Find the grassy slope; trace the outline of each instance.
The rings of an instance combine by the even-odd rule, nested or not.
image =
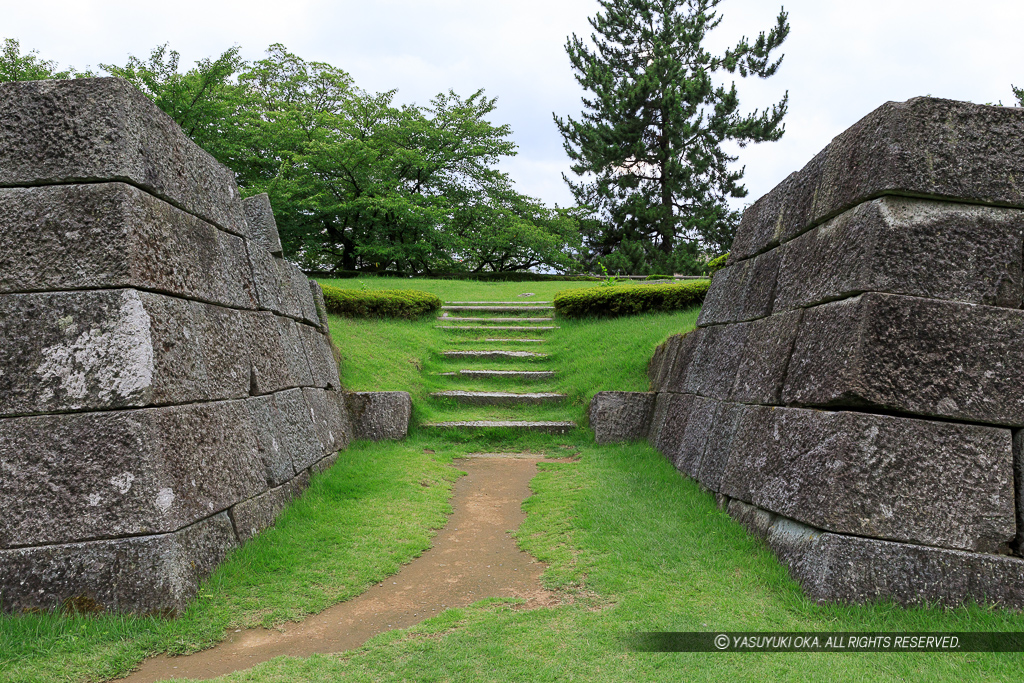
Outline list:
[[[1023,630],[1022,616],[988,609],[902,609],[888,606],[822,607],[808,603],[769,552],[714,506],[714,501],[644,444],[596,447],[586,429],[568,437],[533,436],[514,439],[496,432],[444,441],[441,436],[415,435],[398,445],[356,445],[283,517],[262,547],[253,544],[231,558],[203,588],[204,596],[183,620],[172,622],[110,618],[35,616],[0,618],[0,680],[73,680],[123,671],[145,651],[187,651],[217,638],[224,627],[293,618],[355,593],[425,547],[430,531],[442,521],[453,470],[443,465],[454,455],[476,449],[527,449],[559,455],[580,452],[577,463],[542,465],[519,537],[523,548],[550,564],[544,581],[576,601],[563,607],[523,612],[504,601],[485,601],[469,609],[449,611],[411,630],[383,634],[356,652],[301,660],[282,658],[224,679],[233,681],[410,680],[706,680],[797,679],[828,680],[1017,680],[1023,655],[882,655],[707,655],[625,654],[617,638],[630,630]],[[693,324],[693,312],[607,321],[564,322],[546,345],[571,401],[566,411],[581,421],[589,395],[599,389],[646,389],[644,367],[655,343]],[[418,412],[443,410],[422,397],[445,383],[418,370],[451,369],[437,354],[453,340],[434,330],[432,321],[376,324],[332,319],[333,333],[345,356],[344,381],[350,389],[410,389],[419,400]],[[427,281],[411,283],[424,289],[450,287],[443,298],[494,299],[564,283],[451,283]],[[345,534],[332,554],[312,560],[305,549],[325,532]],[[291,571],[302,564],[325,569],[334,589],[326,591],[309,574]],[[439,484],[425,489],[417,484],[425,475]],[[367,538],[381,539],[379,546],[358,542]]]

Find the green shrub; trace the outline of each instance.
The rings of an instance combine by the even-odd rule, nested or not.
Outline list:
[[[618,286],[613,288],[599,287],[561,291],[554,298],[555,310],[559,315],[574,318],[593,316],[612,316],[680,310],[700,305],[703,301],[710,284],[710,280],[696,280],[678,284]]]
[[[644,279],[650,281],[657,280],[673,280],[675,276],[671,275],[663,275],[653,274],[648,276]]]
[[[347,317],[372,317],[414,319],[439,310],[443,301],[434,294],[417,290],[350,290],[327,286],[322,286],[327,312]]]
[[[715,272],[724,267],[729,256],[729,252],[713,259],[707,263],[706,268],[709,277],[713,276]]]

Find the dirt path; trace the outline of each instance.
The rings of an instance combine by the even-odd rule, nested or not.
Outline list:
[[[446,527],[435,536],[431,548],[384,582],[372,587],[366,593],[298,623],[288,623],[279,630],[253,629],[230,634],[229,638],[215,647],[189,656],[175,657],[162,656],[146,660],[136,672],[122,681],[143,683],[180,678],[208,679],[247,668],[280,655],[307,656],[316,653],[343,652],[357,647],[376,634],[389,630],[408,627],[451,607],[462,607],[487,597],[519,597],[536,606],[554,603],[553,596],[542,588],[539,578],[544,566],[519,549],[508,532],[517,529],[525,517],[520,505],[531,493],[528,486],[542,458],[535,456],[477,456],[454,463],[468,474],[455,483],[452,514]]]

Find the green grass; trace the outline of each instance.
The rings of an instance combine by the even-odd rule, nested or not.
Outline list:
[[[509,601],[484,601],[464,610],[450,610],[409,630],[382,634],[358,650],[341,655],[278,659],[217,680],[222,682],[405,681],[756,681],[766,680],[858,681],[1019,680],[1024,654],[802,654],[682,654],[626,653],[620,638],[631,631],[804,630],[924,631],[1021,630],[1024,622],[1019,614],[977,607],[958,609],[905,609],[886,604],[863,607],[820,606],[808,601],[770,553],[715,506],[713,497],[679,475],[664,458],[645,445],[597,447],[583,440],[575,444],[581,456],[577,463],[545,463],[531,485],[536,494],[524,504],[529,516],[517,534],[522,547],[550,565],[544,582],[573,602],[559,607],[520,612]]]
[[[471,434],[414,431],[402,444],[355,444],[266,535],[233,555],[203,587],[201,597],[185,617],[176,621],[48,615],[0,616],[0,681],[100,680],[124,672],[148,652],[187,652],[218,640],[226,629],[295,619],[359,592],[424,550],[433,529],[443,523],[455,469],[447,466],[453,456],[477,450],[526,450],[553,455],[579,454],[575,463],[542,463],[518,538],[522,548],[549,565],[542,579],[567,602],[563,606],[527,611],[508,600],[485,600],[467,609],[450,610],[413,628],[382,634],[354,652],[304,659],[280,658],[219,681],[418,681],[949,680],[1019,680],[1024,657],[1019,654],[627,654],[620,637],[637,630],[873,630],[896,631],[1024,630],[1024,618],[1018,613],[975,607],[961,609],[821,606],[809,602],[771,554],[715,506],[713,497],[685,478],[645,443],[597,447],[586,427],[562,437],[495,430]],[[695,324],[696,311],[605,320],[562,321],[545,344],[522,347],[552,354],[549,362],[519,361],[518,368],[550,367],[560,372],[557,381],[530,386],[570,394],[566,406],[509,409],[501,413],[521,419],[574,419],[582,424],[588,399],[597,390],[647,390],[646,363],[658,342]],[[439,355],[443,349],[491,346],[434,329],[434,321],[354,321],[331,317],[332,333],[343,357],[342,374],[346,388],[358,390],[404,389],[413,393],[416,420],[497,414],[495,408],[469,409],[426,398],[431,391],[468,386],[432,373],[464,367],[492,367],[493,361],[448,361]],[[526,290],[549,299],[554,290],[586,283],[482,283],[409,280],[409,286],[435,292],[447,299],[504,299]],[[521,388],[507,382],[476,382],[481,389]],[[367,283],[393,289],[407,281],[382,278]]]
[[[428,547],[432,531],[445,524],[452,483],[459,471],[446,465],[458,450],[442,450],[437,443],[412,439],[406,442],[375,444],[357,441],[325,474],[315,477],[306,493],[279,518],[275,526],[232,554],[201,588],[200,595],[183,617],[173,620],[111,616],[71,616],[55,614],[0,615],[0,680],[13,682],[103,680],[126,673],[147,655],[162,652],[183,653],[199,650],[221,640],[227,629],[274,625],[320,611],[337,602],[358,595],[370,585],[390,575]],[[423,453],[430,444],[437,455]]]

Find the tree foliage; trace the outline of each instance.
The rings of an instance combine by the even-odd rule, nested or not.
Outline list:
[[[265,58],[251,63],[241,59],[238,46],[183,71],[179,54],[166,45],[155,48],[146,60],[130,56],[125,65],[101,64],[105,72],[127,79],[170,115],[190,137],[233,171],[244,194],[269,193],[286,254],[314,270],[359,269],[413,273],[511,271],[541,266],[568,270],[581,241],[575,212],[550,208],[516,190],[510,178],[498,168],[500,158],[516,154],[509,126],[490,123],[497,102],[480,91],[464,98],[453,92],[439,94],[426,106],[397,104],[395,91],[370,93],[357,88],[348,72],[327,63],[308,62],[276,43],[267,50]],[[42,64],[53,75],[54,66],[30,53],[28,63]]]
[[[78,77],[85,77],[93,75],[90,71],[79,72],[72,67],[61,70],[55,61],[40,59],[37,51],[33,50],[22,54],[20,41],[10,38],[5,38],[0,45],[0,82],[22,81],[56,79],[66,79]]]
[[[722,148],[728,140],[739,144],[778,140],[783,134],[788,95],[769,109],[741,114],[736,84],[716,84],[715,76],[721,72],[766,78],[775,74],[783,58],[772,56],[789,34],[787,14],[781,10],[775,26],[752,42],[744,37],[721,55],[711,54],[704,46],[705,39],[722,21],[716,9],[722,0],[598,0],[603,10],[590,19],[592,46],[574,34],[565,45],[578,83],[587,91],[580,119],[554,117],[578,180],[565,179],[579,203],[593,210],[592,220],[583,224],[593,258],[627,265],[633,273],[695,264],[698,251],[720,253],[730,246],[739,214],[729,208],[728,199],[746,197],[742,169],[731,168],[736,159]]]

